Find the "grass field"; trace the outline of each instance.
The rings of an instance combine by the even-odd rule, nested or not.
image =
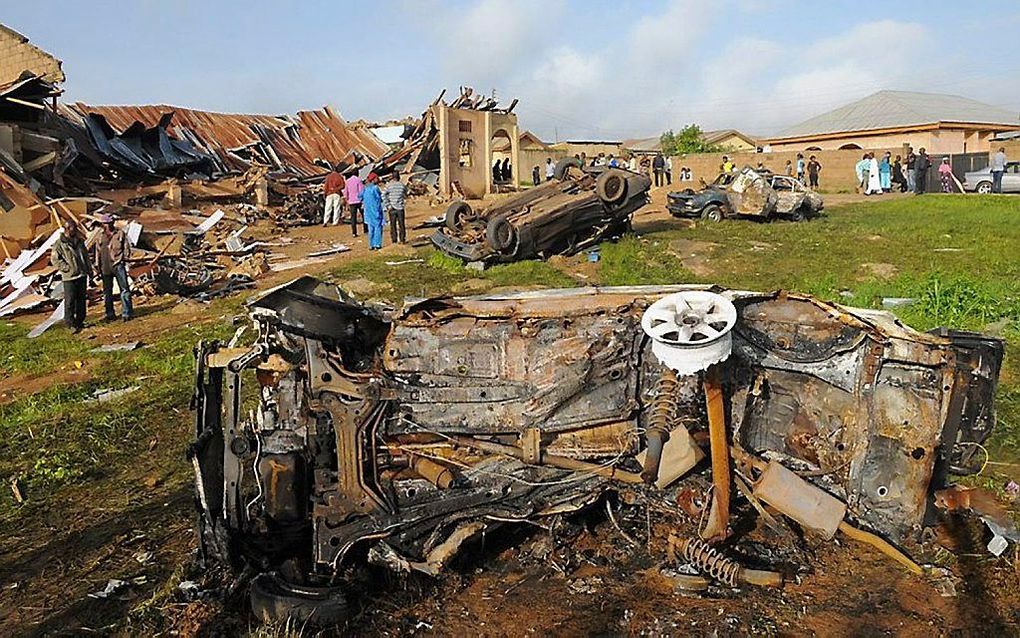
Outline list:
[[[1020,458],[1020,367],[1016,355],[1020,334],[1020,198],[972,195],[911,198],[861,203],[831,209],[823,218],[806,223],[733,221],[651,232],[601,246],[599,263],[590,265],[584,256],[506,265],[479,272],[465,270],[458,262],[426,248],[419,251],[420,262],[389,266],[385,255],[344,263],[325,275],[337,283],[356,281],[364,291],[356,295],[397,304],[405,296],[478,293],[499,288],[706,282],[750,290],[792,289],[858,306],[881,307],[883,297],[912,297],[914,304],[893,310],[905,321],[920,330],[940,326],[996,331],[1009,341],[998,397],[999,422],[989,448],[991,484],[1016,471]],[[185,491],[191,474],[183,453],[191,431],[192,348],[197,339],[228,338],[242,309],[240,298],[214,302],[204,319],[157,331],[141,351],[92,355],[91,347],[58,327],[35,340],[24,339],[28,323],[0,322],[0,406],[0,478],[17,479],[28,499],[19,505],[5,486],[0,497],[0,537],[16,536],[22,528],[69,509],[69,502],[84,503],[83,510],[117,511],[137,504],[141,482],[155,475],[161,485]],[[143,390],[102,405],[83,401],[98,388],[124,388],[139,384]],[[186,500],[172,516],[190,517]],[[67,372],[78,368],[87,371],[79,381]]]

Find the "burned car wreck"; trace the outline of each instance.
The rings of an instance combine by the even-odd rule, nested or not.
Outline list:
[[[430,240],[439,250],[468,262],[505,262],[546,257],[556,254],[573,254],[606,239],[622,235],[630,229],[633,213],[647,203],[651,180],[646,176],[620,168],[582,168],[576,160],[564,159],[555,167],[555,178],[477,212],[465,201],[454,202],[447,210],[444,227],[437,230]]]
[[[344,616],[346,571],[359,561],[436,574],[464,542],[491,528],[586,509],[620,484],[664,495],[691,468],[712,461],[712,513],[701,538],[711,541],[728,536],[729,480],[733,472],[752,483],[754,495],[816,534],[830,539],[838,530],[874,544],[910,568],[917,567],[892,545],[917,536],[933,515],[934,494],[955,473],[972,471],[974,448],[987,438],[994,422],[993,398],[1004,346],[996,339],[956,331],[916,332],[882,311],[852,309],[791,293],[758,293],[685,285],[576,289],[411,301],[389,318],[353,300],[335,287],[306,276],[261,295],[248,306],[259,335],[252,346],[237,349],[206,341],[196,347],[196,439],[189,452],[195,472],[202,556],[259,572],[251,587],[254,610],[265,619],[290,615],[329,623]],[[680,552],[722,582],[780,583],[781,574],[717,568],[715,549],[689,538]],[[257,397],[246,398],[241,382],[254,378]]]
[[[748,166],[739,171],[722,173],[710,184],[696,192],[692,189],[669,193],[667,197],[667,208],[674,217],[699,217],[711,221],[720,221],[727,218],[740,217],[769,221],[775,219],[786,219],[794,221],[804,221],[818,216],[823,208],[823,201],[821,196],[793,177],[774,174],[766,170],[754,170]]]

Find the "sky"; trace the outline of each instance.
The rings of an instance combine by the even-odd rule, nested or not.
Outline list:
[[[814,0],[381,0],[372,2],[225,0],[147,0],[111,2],[100,0],[9,2],[0,20],[65,62],[65,100],[95,104],[169,104],[216,111],[279,114],[331,104],[346,118],[378,121],[420,114],[444,86],[452,96],[462,84],[504,101],[518,98],[519,125],[546,140],[616,140],[652,136],[693,123],[705,129],[734,128],[753,135],[770,135],[809,117],[883,89],[959,94],[1020,113],[1020,3],[1000,0],[920,0],[833,2]]]

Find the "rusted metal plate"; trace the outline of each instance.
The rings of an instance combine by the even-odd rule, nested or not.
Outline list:
[[[190,141],[199,149],[216,155],[224,165],[244,168],[244,162],[238,162],[237,150],[256,145],[265,145],[280,164],[276,169],[307,177],[324,174],[327,170],[315,161],[320,160],[332,163],[343,161],[353,164],[352,152],[376,160],[390,150],[367,129],[354,129],[329,106],[319,111],[302,111],[293,116],[279,116],[219,113],[164,105],[122,106],[94,106],[78,102],[71,105],[61,105],[61,114],[77,121],[91,113],[102,115],[113,128],[123,132],[137,122],[148,128],[156,126],[165,114],[174,114],[167,132],[177,139]]]

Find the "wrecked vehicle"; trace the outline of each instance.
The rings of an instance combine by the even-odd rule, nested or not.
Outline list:
[[[468,262],[505,262],[546,257],[556,254],[572,254],[612,237],[620,236],[630,229],[633,213],[647,203],[651,180],[646,176],[620,168],[582,168],[576,160],[565,159],[556,166],[555,178],[477,212],[465,201],[454,202],[447,210],[444,226],[432,236],[431,241],[439,250]]]
[[[823,208],[823,201],[820,195],[795,178],[745,167],[739,171],[722,173],[711,183],[698,192],[688,189],[684,191],[668,193],[667,208],[674,217],[699,217],[712,221],[720,221],[725,218],[742,216],[767,221],[778,218],[801,221],[817,216]]]
[[[400,570],[436,574],[464,542],[496,527],[588,508],[619,482],[659,493],[705,457],[693,432],[708,416],[713,480],[728,476],[730,462],[762,471],[753,492],[804,526],[831,538],[839,529],[857,538],[870,534],[847,523],[850,519],[898,543],[931,523],[934,491],[946,485],[948,474],[973,471],[973,452],[989,434],[995,419],[992,402],[1003,352],[1001,340],[956,331],[916,332],[882,311],[852,309],[790,293],[757,293],[687,285],[576,289],[410,301],[389,319],[330,285],[306,276],[259,296],[248,306],[258,334],[252,346],[232,349],[214,341],[198,344],[195,394],[196,438],[189,451],[195,470],[201,556],[261,573],[251,585],[252,605],[262,619],[288,616],[334,623],[346,614],[345,578],[364,561]],[[728,484],[715,483],[725,536]],[[699,538],[682,545],[693,556],[712,556]],[[247,402],[241,386],[254,378],[258,404]]]

